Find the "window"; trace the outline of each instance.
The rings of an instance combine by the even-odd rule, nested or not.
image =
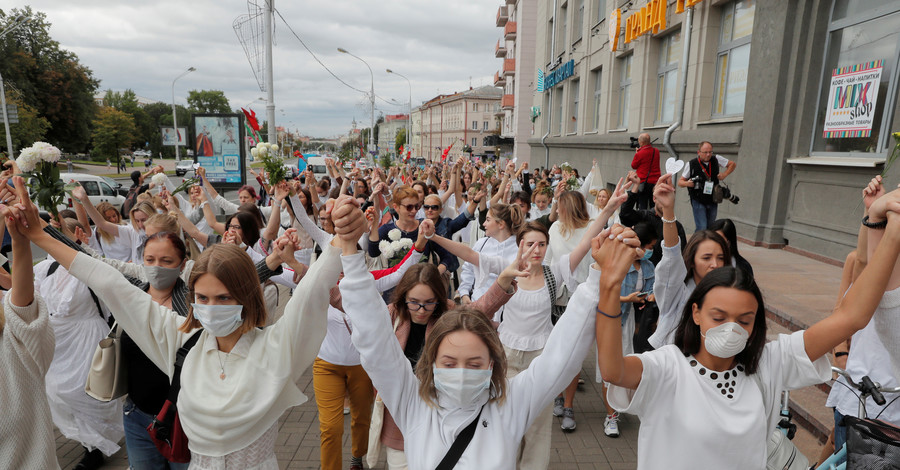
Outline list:
[[[84,189],[86,194],[89,196],[100,196],[100,191],[98,183],[95,181],[83,181],[80,182]]]
[[[478,130],[478,121],[472,121],[472,130]]]
[[[546,50],[549,51],[548,55],[550,59],[551,62],[556,53],[552,50],[554,30],[554,21],[552,17],[548,22],[546,38],[547,38]]]
[[[99,182],[101,190],[103,196],[111,196],[111,197],[116,195],[115,191],[107,184],[103,182]]]
[[[578,129],[579,103],[579,96],[580,80],[575,79],[571,81],[568,87],[570,95],[570,114],[568,118],[568,127],[567,132],[571,134],[573,133],[577,133]]]
[[[471,148],[472,146],[473,148],[477,146],[477,138],[472,138]]]
[[[477,112],[478,110],[478,103],[473,103],[473,107],[472,111]]]
[[[553,51],[554,55],[565,50],[566,49],[565,42],[568,36],[567,35],[568,31],[567,30],[568,25],[567,16],[567,7],[563,6],[560,10],[559,22],[559,34],[557,42],[558,46],[562,50]]]
[[[746,94],[752,31],[756,2],[749,0],[738,0],[724,6],[721,11],[721,32],[717,57],[717,69],[713,109],[713,116],[743,116]]]
[[[575,11],[575,18],[573,24],[573,43],[574,43],[582,39],[583,33],[584,4],[584,0],[577,0],[577,7]]]
[[[668,35],[660,40],[658,76],[657,87],[656,124],[670,123],[674,121],[675,106],[677,91],[678,62],[682,52],[680,31]]]
[[[483,131],[488,131],[489,129],[489,123],[488,121],[484,121],[483,124]]]
[[[559,85],[553,89],[553,102],[556,108],[554,119],[555,127],[554,131],[555,135],[562,135],[563,117],[563,86]]]
[[[886,152],[894,143],[889,133],[898,129],[898,57],[900,53],[900,30],[896,27],[900,19],[900,8],[884,8],[880,2],[864,2],[858,0],[835,0],[833,18],[827,37],[815,126],[813,130],[812,153],[832,152],[872,154]],[[868,82],[873,89],[877,84],[877,94],[870,92],[865,95],[871,117],[871,130],[868,123],[842,133],[837,132],[841,126],[832,126],[830,135],[825,136],[825,117],[830,114],[834,120],[835,114],[845,113],[849,116],[850,112],[865,108],[860,99],[855,100],[856,104],[846,105],[847,101],[854,100],[852,96],[841,104],[841,99],[831,93],[833,76],[840,68],[851,67],[872,68],[876,74],[877,61],[881,61],[880,76],[876,83],[874,76]],[[878,7],[870,5],[878,3]]]
[[[592,72],[593,90],[593,110],[592,117],[593,115],[592,129],[596,131],[599,130],[600,124],[601,109],[600,104],[602,80],[602,69],[598,68]]]
[[[619,85],[619,89],[618,118],[617,127],[621,129],[627,129],[628,125],[631,78],[631,70],[633,55],[629,55],[618,59],[620,76]]]
[[[595,3],[597,3],[597,21],[598,23],[605,20],[607,16],[606,5],[606,0],[599,0]]]

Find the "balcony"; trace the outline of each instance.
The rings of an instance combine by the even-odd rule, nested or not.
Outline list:
[[[501,99],[501,106],[503,110],[512,109],[515,107],[515,95],[511,94],[504,94]]]
[[[507,24],[508,16],[508,7],[504,5],[499,7],[497,12],[496,25],[498,27],[503,27]]]
[[[516,22],[510,21],[506,23],[504,30],[504,38],[508,40],[514,40],[516,37]]]
[[[516,59],[504,59],[503,67],[502,71],[503,71],[504,76],[510,76],[515,74],[516,63]]]
[[[494,76],[494,86],[502,86],[506,84],[506,82],[505,75],[500,75],[500,73],[496,72]]]
[[[500,58],[504,58],[507,54],[507,50],[505,46],[505,42],[501,46],[501,43],[499,39],[495,47],[495,57]]]

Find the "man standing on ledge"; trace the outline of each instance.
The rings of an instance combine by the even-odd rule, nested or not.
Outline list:
[[[697,152],[698,157],[690,161],[685,167],[681,177],[678,182],[678,186],[688,188],[695,222],[696,231],[704,230],[716,220],[718,203],[714,201],[713,194],[716,186],[736,169],[736,163],[719,155],[713,160],[713,145],[707,141],[702,141]],[[724,170],[720,171],[721,166]]]
[[[640,179],[637,204],[639,209],[650,209],[652,205],[653,188],[661,175],[660,166],[660,154],[659,150],[651,146],[650,134],[646,133],[641,133],[638,138],[639,147],[636,151],[631,165],[632,169],[636,170],[637,175]]]

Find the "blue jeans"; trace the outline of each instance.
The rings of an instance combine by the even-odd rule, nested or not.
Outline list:
[[[693,211],[693,215],[696,227],[695,231],[705,230],[716,220],[718,204],[705,204],[691,199],[691,203]]]
[[[834,445],[835,453],[840,450],[842,446],[846,443],[847,437],[847,427],[841,424],[844,415],[839,412],[836,407],[834,409]],[[842,463],[846,461],[846,457],[838,462],[836,463]]]
[[[127,452],[130,468],[134,470],[187,470],[190,463],[173,463],[168,461],[159,452],[150,437],[147,428],[152,421],[154,417],[138,409],[130,399],[126,399],[123,409],[123,418]]]

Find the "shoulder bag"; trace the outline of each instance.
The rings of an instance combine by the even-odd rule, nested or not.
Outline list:
[[[178,395],[180,391],[180,378],[181,370],[185,357],[198,340],[202,332],[202,329],[187,340],[183,346],[177,351],[173,374],[167,400],[158,414],[146,428],[158,451],[168,460],[175,463],[186,463],[190,461],[190,452],[188,448],[188,439],[182,429],[176,405]]]
[[[565,310],[565,306],[558,306],[555,304],[557,297],[557,287],[556,280],[549,266],[543,265],[543,273],[546,285],[547,285],[549,293],[551,310],[551,322],[554,326]]]
[[[106,338],[100,341],[93,356],[84,389],[86,394],[99,401],[107,402],[124,396],[127,392],[127,372],[121,350],[122,334],[121,328],[115,322]]]

